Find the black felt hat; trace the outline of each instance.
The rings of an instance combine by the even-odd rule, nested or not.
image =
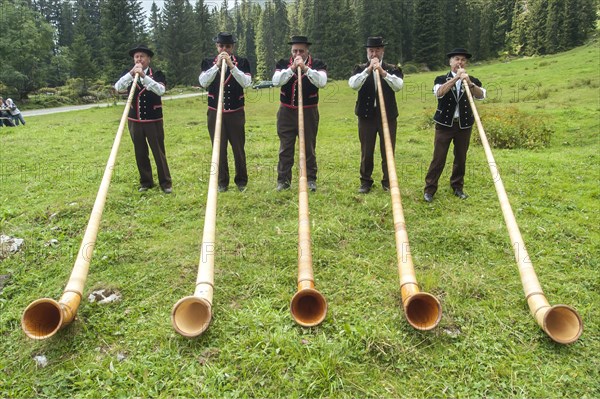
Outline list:
[[[311,45],[312,43],[307,40],[309,39],[305,36],[292,36],[290,42],[288,42],[289,45],[296,44],[302,44]]]
[[[367,38],[367,42],[365,46],[366,48],[373,47],[383,47],[386,45],[385,44],[382,37],[378,36],[379,37],[369,37]]]
[[[154,52],[144,44],[140,44],[133,48],[129,51],[129,55],[133,57],[136,54],[134,53],[143,52],[152,57],[154,56]]]
[[[472,57],[472,53],[471,55],[466,49],[462,48],[456,48],[451,51],[452,52],[447,53],[447,57],[450,58],[456,55],[463,55],[468,59]]]
[[[237,43],[235,38],[231,33],[227,32],[219,32],[217,36],[213,38],[214,43],[227,44],[233,44]]]

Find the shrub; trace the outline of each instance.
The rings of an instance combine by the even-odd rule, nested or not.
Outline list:
[[[523,113],[514,107],[495,107],[489,109],[482,117],[482,121],[490,146],[494,148],[501,148],[508,149],[523,148],[527,149],[542,148],[549,145],[552,133],[552,129],[545,123],[542,117]],[[475,141],[481,145],[479,135],[476,135]]]
[[[42,87],[36,91],[37,94],[41,94],[54,95],[58,93],[58,89],[57,88],[49,87]]]
[[[408,63],[401,66],[401,67],[404,74],[415,74],[419,72],[419,67],[414,64]]]
[[[27,108],[30,109],[47,108],[58,107],[66,105],[70,105],[73,103],[71,99],[65,96],[54,94],[56,95],[42,93],[44,94],[31,94],[27,103]]]

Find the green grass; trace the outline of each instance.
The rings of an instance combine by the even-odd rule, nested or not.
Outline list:
[[[554,343],[537,325],[527,309],[508,236],[482,147],[471,145],[465,188],[471,197],[465,201],[457,200],[450,191],[446,169],[433,205],[422,202],[423,179],[432,153],[433,129],[420,129],[425,114],[432,115],[436,105],[430,90],[435,73],[407,75],[405,89],[397,95],[400,110],[396,162],[416,275],[423,289],[441,299],[444,314],[439,326],[431,332],[418,332],[408,325],[401,310],[390,196],[378,187],[369,195],[358,195],[359,144],[353,111],[355,95],[345,81],[332,82],[322,93],[318,142],[319,191],[309,196],[316,286],[328,300],[329,312],[322,326],[306,329],[294,325],[287,308],[297,285],[297,188],[281,193],[275,191],[278,141],[275,128],[276,94],[267,90],[247,92],[247,151],[250,180],[247,192],[231,191],[218,196],[214,321],[204,336],[190,340],[176,334],[169,323],[172,304],[193,292],[204,216],[211,151],[206,125],[206,102],[201,98],[165,102],[166,147],[174,182],[174,194],[168,196],[156,189],[139,195],[131,140],[124,134],[84,294],[105,286],[121,291],[123,301],[105,306],[82,302],[75,322],[44,342],[29,341],[20,329],[20,315],[29,302],[42,297],[59,298],[68,279],[98,188],[122,111],[117,107],[29,118],[25,127],[0,130],[0,233],[25,238],[24,251],[0,261],[0,275],[10,275],[0,295],[0,397],[513,397],[591,398],[600,396],[600,320],[599,147],[599,48],[594,43],[563,54],[469,68],[488,87],[490,100],[478,104],[483,119],[497,107],[514,106],[545,119],[555,130],[549,147],[538,150],[494,150],[511,203],[540,281],[551,304],[563,303],[576,307],[584,321],[584,333],[576,343],[565,346]],[[38,369],[32,357],[44,354],[49,366]],[[56,248],[43,245],[52,238],[60,240]],[[380,167],[375,167],[374,180],[381,179]]]

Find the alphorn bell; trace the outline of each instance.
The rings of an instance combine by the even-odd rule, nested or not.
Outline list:
[[[378,99],[380,106],[383,131],[392,205],[395,233],[396,249],[402,301],[406,318],[410,325],[419,330],[430,330],[437,326],[441,318],[442,312],[439,300],[434,296],[428,293],[420,291],[416,278],[409,246],[408,236],[406,228],[396,170],[395,159],[390,134],[381,81],[379,72],[376,68],[375,76],[378,92]]]
[[[139,74],[136,73],[134,78],[104,173],[80,248],[69,280],[63,294],[58,302],[50,298],[44,298],[38,299],[29,304],[23,313],[21,323],[23,331],[29,338],[41,340],[51,337],[61,328],[71,323],[75,317],[83,295],[83,291],[95,245],[100,222],[104,207],[121,139],[135,90]]]
[[[211,162],[211,174],[210,174],[200,257],[195,291],[193,295],[182,298],[174,305],[171,314],[172,327],[180,334],[186,337],[195,337],[203,333],[209,326],[212,316],[212,304],[214,288],[214,270],[216,221],[218,182],[218,175],[220,156],[220,149],[222,122],[225,74],[227,67],[224,59],[221,66],[219,93]]]
[[[297,70],[298,78],[298,127],[299,149],[299,221],[298,232],[299,236],[298,247],[298,274],[297,291],[291,300],[290,311],[295,322],[304,327],[310,327],[318,325],[325,319],[327,312],[327,303],[323,295],[314,288],[314,278],[313,274],[308,199],[308,190],[306,160],[302,84],[302,70],[299,66]]]
[[[476,107],[469,86],[465,80],[462,84],[466,91],[475,119],[484,151],[487,159],[510,238],[513,244],[514,253],[527,302],[531,312],[540,327],[556,342],[563,344],[571,343],[577,340],[583,331],[583,323],[581,317],[574,308],[562,304],[550,306],[543,292],[527,251],[507,195]]]

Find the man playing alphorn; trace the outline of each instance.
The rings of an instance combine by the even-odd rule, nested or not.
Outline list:
[[[371,176],[374,168],[374,152],[377,135],[379,135],[383,178],[381,182],[384,191],[389,191],[389,181],[380,106],[374,74],[375,70],[379,71],[381,81],[393,151],[395,147],[398,110],[395,95],[403,86],[403,75],[401,70],[394,65],[383,62],[384,50],[385,45],[382,37],[369,37],[365,46],[368,62],[356,66],[348,83],[352,89],[359,90],[354,113],[358,116],[358,129],[361,146],[360,181],[359,193],[369,193],[373,184]]]
[[[165,93],[166,80],[165,75],[160,71],[149,68],[154,52],[143,44],[129,50],[129,55],[133,57],[134,65],[132,69],[128,71],[116,82],[114,87],[118,92],[129,91],[132,84],[136,85],[132,103],[128,117],[128,127],[134,146],[136,161],[140,177],[140,186],[138,191],[142,192],[146,191],[154,186],[148,148],[149,145],[156,164],[160,187],[166,195],[172,193],[172,182],[165,151],[162,106],[161,96]],[[133,81],[135,73],[139,74],[138,82]]]
[[[245,191],[248,181],[245,148],[245,131],[244,88],[250,86],[252,82],[250,64],[247,59],[234,55],[235,38],[229,32],[221,32],[213,39],[216,44],[217,56],[203,59],[201,67],[202,71],[199,77],[200,86],[208,89],[208,101],[207,122],[210,138],[213,143],[217,116],[217,104],[220,90],[219,86],[220,82],[216,77],[224,59],[227,68],[224,85],[224,99],[222,121],[218,184],[218,192],[227,192],[230,179],[227,155],[227,144],[230,143],[232,148],[235,166],[235,174],[234,181],[239,191]]]
[[[278,191],[289,189],[292,176],[292,168],[294,163],[295,141],[298,134],[298,81],[297,70],[299,66],[302,71],[302,91],[306,152],[306,162],[308,186],[310,191],[316,191],[317,185],[316,139],[319,121],[318,102],[318,96],[319,88],[324,88],[327,82],[326,64],[322,61],[312,57],[309,51],[310,43],[306,36],[291,36],[291,57],[287,59],[281,59],[277,64],[272,80],[275,87],[281,86],[280,101],[280,107],[277,114],[277,130],[280,141],[277,186]]]
[[[454,142],[454,159],[452,173],[450,179],[450,185],[455,195],[461,199],[465,199],[469,196],[463,192],[467,153],[469,146],[472,127],[474,123],[474,116],[469,103],[468,97],[462,85],[467,83],[475,99],[485,99],[486,92],[479,80],[467,74],[466,69],[467,61],[472,55],[462,48],[456,48],[447,54],[451,71],[435,78],[433,92],[438,101],[437,109],[433,118],[435,123],[435,133],[433,157],[425,179],[424,198],[425,202],[431,202],[438,187],[438,181],[443,171],[450,143]]]

